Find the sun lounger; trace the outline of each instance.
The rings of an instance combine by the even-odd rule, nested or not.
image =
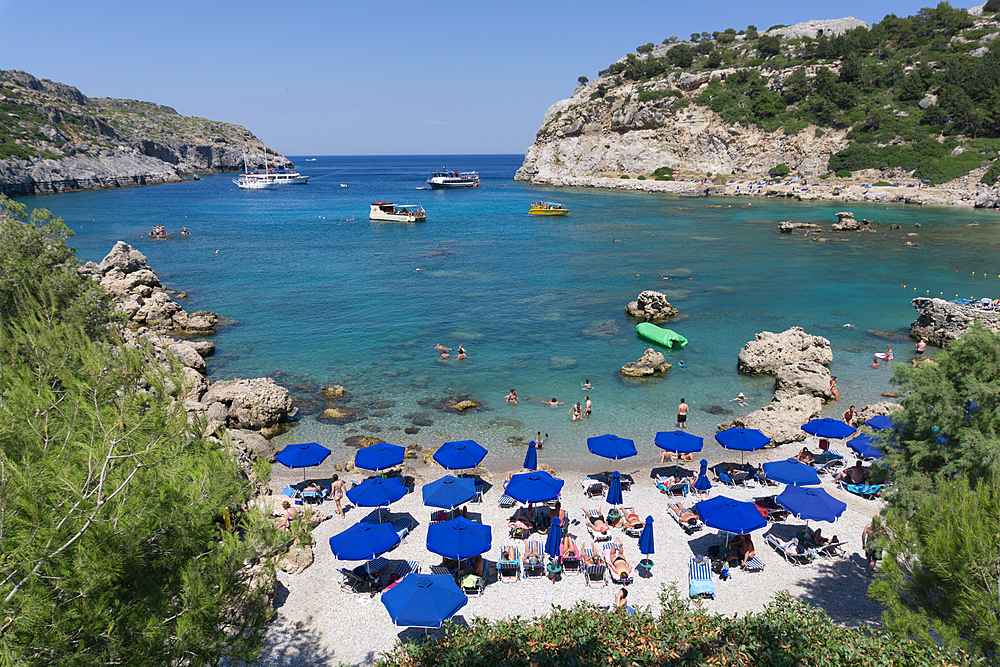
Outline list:
[[[461,576],[458,582],[463,591],[468,595],[481,596],[485,589],[485,581],[484,577],[472,574]]]
[[[797,540],[784,541],[769,533],[764,534],[765,542],[777,552],[788,562],[794,565],[799,565],[811,563],[815,559],[816,555],[815,551],[811,549],[806,549],[799,545]]]
[[[414,522],[412,518],[404,515],[398,517],[391,522],[391,524],[399,537],[400,543],[408,535],[414,526]]]
[[[307,503],[314,504],[320,503],[323,498],[323,494],[321,492],[313,491],[304,491],[300,493],[301,498]]]
[[[770,522],[776,522],[783,521],[789,516],[789,512],[777,503],[774,496],[766,496],[752,499],[758,510],[765,519]]]
[[[525,577],[544,576],[545,572],[544,555],[535,564],[531,564],[526,556],[522,562],[522,567]],[[533,540],[526,545],[526,554],[531,551],[538,553],[544,554],[543,550],[543,546],[541,542],[537,540]]]
[[[379,557],[352,569],[340,568],[338,571],[345,576],[341,587],[356,593],[367,593],[374,596],[380,582],[380,572],[389,565],[389,560]]]
[[[502,508],[509,508],[513,507],[517,503],[514,499],[505,493],[498,499],[498,506]]]
[[[599,496],[603,496],[606,492],[606,486],[600,481],[590,477],[581,479],[581,483],[586,497],[591,498]]]
[[[634,525],[630,527],[627,522],[630,516],[638,516],[633,507],[622,507],[622,516],[624,517],[624,521],[622,527],[623,532],[628,536],[637,538],[640,536],[644,526],[644,522],[636,526]]]
[[[687,508],[678,502],[676,503],[668,503],[668,510],[667,514],[672,517],[679,526],[688,534],[690,534],[703,528],[704,524],[693,508]]]
[[[585,546],[582,550],[588,564],[584,566],[585,574],[585,582],[588,587],[592,587],[599,583],[604,586],[607,586],[607,582],[606,573],[607,569],[604,563],[600,562],[594,562],[595,555],[590,546]]]
[[[851,484],[840,480],[838,483],[841,488],[848,492],[862,497],[868,499],[873,499],[878,496],[880,492],[886,485],[884,484]]]
[[[689,491],[689,486],[687,482],[681,481],[677,481],[671,477],[663,477],[658,475],[654,481],[656,488],[666,495],[673,496],[682,496],[686,497]]]
[[[365,517],[360,520],[361,523],[383,523],[390,513],[386,507],[377,507]]]
[[[626,573],[622,574],[614,567],[612,558],[613,546],[610,544],[605,544],[603,550],[603,556],[612,582],[616,584],[623,585],[632,583],[633,579],[631,573]],[[626,557],[626,563],[628,562]]]
[[[579,547],[576,544],[574,540],[573,542],[576,556],[567,556],[563,554],[560,555],[560,562],[565,573],[581,573],[583,570]]]
[[[586,519],[586,523],[588,531],[593,541],[598,542],[605,542],[611,540],[610,528],[608,533],[601,534],[600,532],[595,531],[591,523],[597,519],[605,520],[600,511],[595,509],[591,510],[584,510],[584,511]]]
[[[405,577],[406,574],[413,573],[417,574],[420,572],[421,566],[417,561],[406,561],[404,560],[399,562],[393,573],[401,577]]]
[[[507,559],[500,558],[497,563],[497,572],[499,581],[519,581],[522,575],[520,553],[517,547],[512,545],[506,545],[501,551],[501,556],[506,550],[511,558]]]
[[[483,498],[486,492],[485,483],[483,480],[476,478],[475,481],[476,496],[473,500],[476,502],[481,503],[483,502]]]
[[[704,556],[692,556],[690,560],[689,571],[689,597],[694,598],[700,596],[705,596],[714,599],[715,595],[715,589],[710,565],[711,560]]]
[[[748,561],[742,566],[741,566],[744,571],[749,572],[760,572],[764,570],[764,563],[758,558],[755,556],[747,560]]]

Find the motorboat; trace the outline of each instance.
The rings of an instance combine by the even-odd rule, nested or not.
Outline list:
[[[468,172],[463,172],[450,170],[446,167],[440,170],[432,172],[431,177],[426,182],[434,189],[463,188],[470,188],[479,187],[480,183],[480,179],[478,173],[474,171]]]
[[[563,205],[558,203],[548,202],[533,202],[530,207],[529,214],[534,215],[565,216],[570,210]]]
[[[371,203],[370,220],[401,222],[417,222],[426,220],[426,214],[423,208],[419,205],[398,205],[383,201],[381,202]]]

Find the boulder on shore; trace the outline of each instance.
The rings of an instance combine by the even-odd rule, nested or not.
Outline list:
[[[831,373],[827,367],[813,361],[802,361],[797,363],[787,365],[778,370],[776,376],[774,400],[780,401],[789,397],[803,395],[817,397],[824,401],[834,399],[830,389]]]
[[[636,301],[630,302],[626,308],[626,314],[632,317],[641,319],[647,322],[655,322],[664,321],[678,315],[679,311],[670,304],[664,294],[647,289],[639,294]]]
[[[973,322],[977,321],[995,333],[1000,333],[1000,313],[975,307],[976,306],[955,303],[938,298],[916,297],[911,302],[918,314],[917,320],[911,325],[910,334],[912,338],[925,340],[928,344],[944,347],[965,334]]]
[[[833,356],[829,340],[825,338],[805,333],[803,327],[792,327],[782,333],[762,332],[755,335],[755,339],[745,344],[738,356],[738,371],[748,374],[776,374],[782,367],[805,361],[827,364],[832,362]]]
[[[227,406],[227,425],[231,427],[257,430],[274,425],[285,419],[291,409],[291,398],[289,392],[269,378],[256,378],[214,382],[202,398],[202,402],[208,405],[219,402]]]
[[[807,434],[800,429],[801,425],[820,415],[822,400],[816,397],[803,395],[796,395],[779,400],[775,399],[769,404],[760,409],[739,417],[732,421],[717,425],[720,431],[733,426],[758,429],[771,439],[772,444],[778,445],[805,440]]]
[[[626,376],[633,377],[644,377],[652,375],[661,375],[666,373],[671,368],[671,364],[667,363],[663,354],[650,348],[645,351],[643,356],[635,362],[630,362],[621,367],[621,373]]]

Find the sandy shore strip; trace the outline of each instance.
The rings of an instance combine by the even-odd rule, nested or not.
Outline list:
[[[332,501],[319,507],[333,516],[313,530],[315,562],[299,575],[278,572],[279,585],[275,603],[276,615],[259,662],[260,666],[367,665],[398,640],[420,636],[425,631],[394,626],[379,597],[355,594],[342,588],[339,568],[352,568],[360,563],[337,560],[331,553],[329,539],[369,513],[369,509],[346,506],[346,518],[336,517]],[[836,523],[811,522],[811,526],[847,542],[845,557],[822,559],[808,565],[794,566],[765,544],[763,534],[769,530],[782,539],[793,538],[806,522],[793,518],[752,533],[757,556],[766,564],[763,572],[751,573],[735,569],[727,582],[715,577],[716,599],[704,601],[708,610],[729,615],[760,610],[782,589],[825,610],[838,624],[853,625],[879,622],[882,609],[868,598],[865,559],[860,540],[864,527],[881,508],[881,501],[859,499],[836,488],[830,477],[824,475],[822,488],[848,503],[848,509]],[[676,585],[683,596],[688,594],[688,562],[692,554],[706,554],[709,546],[720,543],[716,530],[708,528],[688,536],[668,515],[667,498],[654,487],[652,471],[671,464],[660,464],[659,457],[641,456],[617,462],[617,469],[632,474],[635,483],[624,495],[625,506],[634,506],[639,517],[654,517],[655,553],[650,578],[637,577],[628,588],[630,605],[658,609],[657,597],[662,586]],[[472,598],[454,619],[460,624],[478,617],[493,619],[515,616],[528,618],[548,612],[553,605],[568,607],[580,600],[610,606],[619,587],[609,583],[607,587],[587,588],[582,575],[566,574],[555,582],[544,578],[499,583],[490,571],[483,595]],[[420,486],[450,473],[438,467],[417,466],[415,491],[390,507],[393,516],[409,514],[418,524],[400,545],[383,556],[395,564],[401,560],[419,561],[425,573],[441,559],[426,548],[427,529],[432,509],[423,505]],[[616,469],[616,463],[590,455],[575,470],[559,469],[553,473],[565,481],[561,500],[571,525],[570,532],[580,545],[590,542],[581,507],[609,509],[603,498],[586,499],[580,481],[586,474]],[[516,544],[524,554],[524,542],[509,539],[507,524],[515,510],[498,507],[505,472],[494,471],[483,502],[468,505],[471,518],[493,527],[492,547],[484,556],[491,571],[504,544]],[[812,436],[805,442],[749,453],[746,459],[755,463],[789,458],[804,445],[816,452],[819,441]],[[742,500],[780,492],[785,487],[729,488],[715,482],[709,497],[723,495]],[[275,493],[289,483],[302,481],[302,470],[290,471],[275,463],[271,486]],[[623,538],[625,552],[633,566],[641,559],[636,541],[615,528],[612,533]],[[334,473],[331,465],[306,470],[309,478],[326,481]],[[851,454],[844,443],[832,440],[832,446],[846,456]],[[365,478],[357,471],[340,476],[350,482]],[[702,498],[690,496],[682,501],[690,505]],[[684,467],[697,472],[697,461]],[[739,452],[724,459],[739,461]],[[545,540],[545,535],[533,534],[532,539]]]

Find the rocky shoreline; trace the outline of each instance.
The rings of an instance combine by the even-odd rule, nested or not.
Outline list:
[[[171,296],[148,265],[145,255],[120,240],[100,263],[88,262],[78,270],[103,286],[128,321],[123,333],[125,346],[135,349],[148,349],[156,360],[169,370],[179,366],[184,386],[171,388],[174,396],[181,401],[191,420],[205,420],[204,437],[231,448],[232,454],[249,478],[255,459],[273,460],[276,452],[269,439],[288,428],[288,418],[295,415],[289,391],[270,378],[239,379],[209,382],[206,371],[206,358],[215,352],[215,344],[200,337],[214,333],[218,318],[216,313],[201,311],[189,314]],[[181,292],[177,298],[186,298]]]

